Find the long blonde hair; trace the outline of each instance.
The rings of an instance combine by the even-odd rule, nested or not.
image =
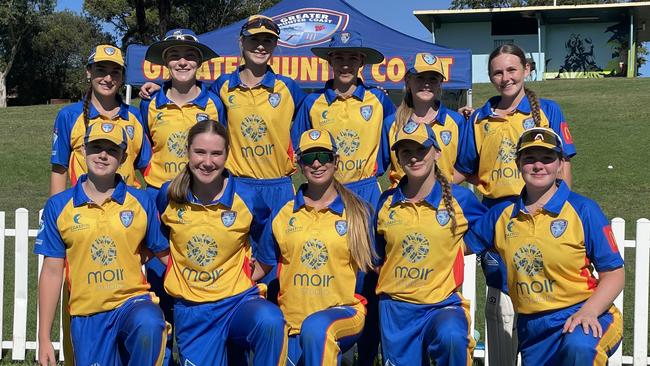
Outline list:
[[[405,77],[405,91],[404,96],[400,105],[399,105],[395,114],[395,118],[396,130],[399,130],[407,123],[414,111],[414,107],[413,96],[407,84],[407,78],[414,76],[411,74],[407,74]],[[435,97],[434,104],[438,102],[442,91],[441,83],[438,83],[437,88],[433,92]]]
[[[188,164],[185,167],[171,182],[168,190],[168,196],[169,200],[178,203],[187,203],[187,196],[190,189],[193,177]],[[211,133],[222,137],[225,141],[226,155],[229,148],[229,140],[225,126],[214,120],[204,120],[197,123],[189,129],[186,148],[189,154],[189,149],[195,137],[202,133]]]
[[[350,252],[353,259],[358,268],[365,272],[374,268],[372,263],[376,256],[372,243],[371,235],[369,225],[371,218],[371,208],[364,202],[337,180],[334,177],[333,184],[335,189],[340,196],[346,210],[348,225],[347,239]]]

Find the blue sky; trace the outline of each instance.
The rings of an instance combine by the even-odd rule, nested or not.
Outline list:
[[[440,9],[447,9],[452,0],[347,0],[349,4],[364,12],[368,16],[386,25],[419,39],[430,41],[432,36],[427,30],[412,14],[413,10]],[[81,11],[83,0],[58,0],[56,8],[58,10],[68,9],[77,12]],[[650,76],[650,65],[646,64],[640,70],[642,74]]]

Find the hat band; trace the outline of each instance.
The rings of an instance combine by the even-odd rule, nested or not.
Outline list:
[[[164,41],[173,40],[191,41],[198,42],[198,38],[190,34],[173,34],[164,38]]]

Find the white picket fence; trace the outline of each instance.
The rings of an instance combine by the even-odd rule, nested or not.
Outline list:
[[[0,258],[0,284],[4,284],[5,250],[5,239],[12,236],[15,241],[13,313],[13,333],[10,341],[4,341],[3,327],[4,321],[4,302],[0,301],[0,340],[1,350],[11,350],[11,360],[25,360],[27,350],[37,350],[37,341],[27,339],[28,301],[28,282],[37,281],[36,273],[28,267],[28,259],[31,254],[29,240],[37,235],[37,229],[29,229],[29,211],[22,208],[15,211],[15,229],[6,229],[5,212],[0,211]],[[623,343],[608,364],[614,366],[624,365],[645,366],[650,365],[648,354],[648,301],[650,273],[650,220],[640,218],[636,223],[636,240],[625,240],[625,220],[615,217],[612,221],[612,228],[618,244],[621,255],[624,255],[624,248],[635,248],[634,303],[634,318],[624,320],[634,322],[633,355],[622,355]],[[474,317],[483,316],[482,309],[476,310],[476,275],[475,254],[465,258],[465,280],[462,291],[464,296],[471,301],[472,331],[474,330]],[[474,358],[485,358],[487,349],[474,350]],[[623,311],[623,292],[615,301],[616,306]],[[38,274],[40,274],[42,263],[42,256],[38,257]],[[0,299],[4,299],[4,286],[0,286]],[[52,342],[56,351],[60,349],[60,342]],[[481,339],[486,334],[484,329],[481,329]],[[63,353],[59,352],[59,359],[63,361]],[[60,339],[62,338],[62,329],[59,329]],[[38,314],[36,321],[38,325]]]

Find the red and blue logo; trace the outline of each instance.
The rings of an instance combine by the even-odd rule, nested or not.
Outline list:
[[[279,45],[290,48],[297,48],[316,45],[329,41],[335,32],[345,30],[348,24],[349,18],[348,14],[328,9],[312,8],[304,8],[277,15],[272,18],[281,30],[278,42]]]

